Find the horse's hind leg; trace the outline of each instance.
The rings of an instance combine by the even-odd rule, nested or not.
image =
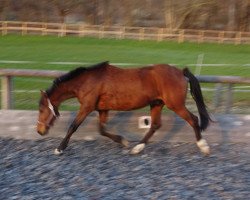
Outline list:
[[[197,142],[197,146],[200,148],[201,152],[207,155],[210,153],[210,149],[205,139],[202,139],[201,131],[200,128],[199,124],[198,117],[193,114],[184,106],[183,107],[176,109],[172,109],[173,111],[186,121],[193,127],[195,134]]]
[[[151,137],[152,137],[156,130],[160,128],[161,126],[161,111],[163,107],[163,103],[162,105],[161,103],[156,105],[151,105],[151,126],[149,130],[144,137],[130,152],[130,154],[137,154],[141,152],[145,147],[145,145]]]
[[[100,134],[109,138],[116,142],[121,144],[126,147],[128,147],[129,143],[128,141],[121,136],[119,135],[112,134],[107,132],[105,128],[105,125],[108,119],[108,111],[99,111],[99,128]]]

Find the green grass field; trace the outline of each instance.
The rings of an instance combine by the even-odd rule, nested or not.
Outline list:
[[[200,54],[204,54],[203,64],[209,64],[212,66],[203,66],[201,72],[202,75],[221,75],[244,76],[250,77],[250,45],[208,44],[184,43],[179,44],[175,42],[163,42],[145,41],[125,40],[105,39],[66,37],[61,38],[53,36],[28,36],[8,35],[6,36],[0,36],[0,68],[37,69],[66,70],[70,70],[80,65],[78,64],[51,64],[51,62],[67,62],[94,63],[108,60],[112,63],[120,63],[120,67],[133,67],[146,65],[154,63],[169,63],[174,64],[181,68],[187,65],[194,73],[197,59]],[[37,78],[24,78],[18,77],[14,79],[15,81],[15,108],[22,109],[35,109],[39,96],[38,90],[47,88],[51,83],[51,79]],[[249,106],[249,93],[242,93],[235,96],[237,102],[247,102]],[[212,101],[211,99],[213,94],[207,91],[208,101]],[[30,63],[13,63],[13,61],[30,61]],[[205,84],[206,87],[213,87],[213,85],[209,85]],[[21,91],[29,89],[28,93]]]
[[[71,69],[76,66],[68,65],[50,65],[44,63],[51,62],[79,62],[94,63],[107,60],[113,63],[135,63],[139,65],[145,65],[155,63],[173,63],[181,67],[191,64],[195,64],[199,54],[204,54],[203,64],[233,64],[235,67],[220,67],[219,66],[202,68],[202,74],[223,75],[233,75],[250,76],[250,69],[241,65],[250,64],[250,45],[229,45],[207,44],[186,43],[166,42],[143,41],[127,40],[101,39],[69,37],[60,38],[53,36],[19,36],[11,35],[0,37],[0,60],[21,61],[34,61],[39,62],[34,64],[1,64],[0,68],[22,68],[45,69],[62,69],[66,70]]]

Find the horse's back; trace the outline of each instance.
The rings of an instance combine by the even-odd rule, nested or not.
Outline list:
[[[110,65],[106,69],[104,74],[102,80],[100,80],[101,87],[100,88],[100,95],[98,103],[98,109],[123,110],[131,110],[139,108],[144,107],[149,104],[150,101],[158,95],[156,91],[154,86],[154,82],[149,74],[151,70],[150,68],[142,68],[124,69],[115,67]]]
[[[151,81],[157,77],[157,78],[161,77],[164,79],[168,78],[169,79],[178,79],[183,75],[182,70],[179,69],[173,66],[171,66],[167,64],[156,64],[158,65],[144,66],[146,67],[134,68],[124,69],[120,68],[110,65],[107,66],[106,71],[104,76],[107,76],[109,80],[110,79],[114,80],[117,79],[121,81],[121,80],[130,81],[134,79],[141,81]]]
[[[143,107],[158,99],[162,100],[171,96],[173,92],[183,89],[183,87],[177,85],[184,85],[180,83],[183,82],[183,76],[182,71],[174,67],[167,65],[161,65],[147,66],[147,67],[128,69],[123,69],[115,67],[111,65],[107,66],[103,74],[102,79],[99,83],[103,86],[100,89],[100,96],[98,106],[101,110],[102,109],[129,110]]]

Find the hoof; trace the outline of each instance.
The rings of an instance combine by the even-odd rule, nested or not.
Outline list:
[[[129,146],[129,142],[125,139],[124,138],[121,140],[121,144],[125,147],[128,148]]]
[[[63,154],[63,150],[60,150],[56,148],[54,151],[55,156],[56,155],[60,155]]]
[[[143,143],[136,145],[130,152],[130,154],[134,155],[140,153],[145,147],[145,143]]]
[[[205,139],[202,139],[197,142],[197,146],[199,147],[201,152],[205,155],[209,155],[210,153],[210,148]]]

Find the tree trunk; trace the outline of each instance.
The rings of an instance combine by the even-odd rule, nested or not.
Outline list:
[[[234,0],[229,0],[228,15],[228,21],[227,30],[235,30],[235,23],[236,15],[235,17],[236,9],[236,1]]]
[[[173,28],[173,12],[174,10],[172,0],[166,0],[165,3],[165,25],[167,29],[168,27],[171,31]]]

